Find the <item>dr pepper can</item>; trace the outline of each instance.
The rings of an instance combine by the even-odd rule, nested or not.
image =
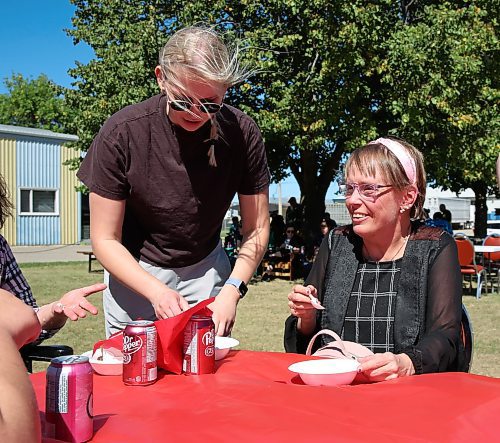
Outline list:
[[[46,373],[46,411],[45,436],[73,443],[85,442],[91,439],[93,435],[93,371],[87,356],[72,355],[59,357],[52,359]]]
[[[194,315],[190,320],[187,325],[184,332],[184,343],[183,350],[184,354],[183,361],[183,372],[187,374],[207,374],[214,373],[215,369],[215,330],[214,323],[211,317],[205,316]]]
[[[129,385],[142,386],[149,385],[155,382],[157,378],[157,331],[153,321],[138,320],[128,323],[123,332],[123,380],[124,384]]]

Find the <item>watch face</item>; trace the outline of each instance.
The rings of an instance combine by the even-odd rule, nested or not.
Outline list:
[[[242,297],[247,293],[248,289],[246,285],[242,282],[241,283],[239,287],[240,292]]]
[[[238,290],[240,294],[240,297],[244,297],[248,290],[248,289],[244,282],[240,280],[231,278],[226,281],[226,284],[229,284],[235,286]]]

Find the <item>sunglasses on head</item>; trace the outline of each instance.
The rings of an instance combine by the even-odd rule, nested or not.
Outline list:
[[[177,100],[168,100],[168,103],[172,110],[181,112],[185,112],[189,111],[193,107],[198,108],[201,112],[209,114],[214,114],[220,111],[223,105],[222,103],[220,104],[207,101],[203,99],[200,100],[200,103],[193,103],[187,100],[175,99]]]

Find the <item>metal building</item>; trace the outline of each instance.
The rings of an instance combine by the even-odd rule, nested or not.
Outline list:
[[[13,217],[9,218],[0,232],[12,246],[71,244],[81,241],[81,194],[74,189],[77,184],[76,171],[70,171],[64,162],[79,155],[74,149],[64,146],[79,139],[74,135],[51,132],[53,131],[6,125],[0,125],[0,171],[7,185],[14,208]]]

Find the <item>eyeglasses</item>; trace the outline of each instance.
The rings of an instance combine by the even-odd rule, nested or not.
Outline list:
[[[172,109],[176,111],[185,112],[189,111],[193,107],[198,108],[201,112],[209,114],[214,114],[220,111],[223,105],[222,103],[220,104],[206,101],[202,99],[199,104],[186,100],[177,100],[168,100],[167,102]]]
[[[375,201],[379,195],[379,190],[385,188],[389,188],[393,186],[391,185],[368,184],[348,183],[339,184],[339,189],[342,194],[347,198],[345,199],[352,197],[355,189],[357,189],[360,197],[370,201]]]

